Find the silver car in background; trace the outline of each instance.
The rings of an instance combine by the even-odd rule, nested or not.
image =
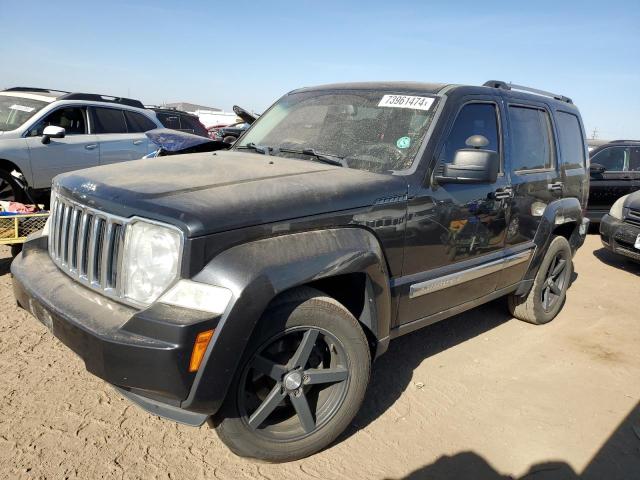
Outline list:
[[[15,180],[12,171],[21,175],[30,190],[35,193],[49,189],[54,176],[69,171],[118,162],[139,159],[156,149],[143,132],[161,127],[161,123],[153,111],[145,109],[140,101],[126,98],[84,93],[72,93],[48,89],[16,87],[0,91],[0,200],[24,200],[22,191]]]

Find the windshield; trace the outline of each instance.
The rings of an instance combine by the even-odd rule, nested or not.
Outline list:
[[[49,103],[44,101],[20,97],[0,95],[0,131],[8,131],[13,130],[19,127],[32,117],[32,116]]]
[[[286,95],[256,121],[252,127],[233,148],[235,149],[267,147],[271,154],[301,158],[318,159],[318,154],[341,158],[343,166],[375,172],[385,173],[410,168],[433,116],[436,100],[434,96],[417,96],[368,91],[319,91],[305,92]]]

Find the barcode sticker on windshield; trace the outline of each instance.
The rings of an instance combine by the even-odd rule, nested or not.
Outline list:
[[[412,96],[404,95],[384,95],[378,105],[379,107],[385,107],[406,108],[420,110],[429,110],[433,104],[435,99],[431,97]]]
[[[11,106],[8,108],[15,110],[21,111],[29,113],[33,111],[34,109],[34,107],[29,107],[15,104]]]

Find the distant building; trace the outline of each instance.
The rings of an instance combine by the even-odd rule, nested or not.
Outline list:
[[[191,113],[195,113],[199,111],[218,111],[216,112],[222,111],[221,109],[212,107],[204,106],[187,102],[176,102],[172,103],[167,103],[162,106],[170,108],[175,108],[179,110],[184,111]]]

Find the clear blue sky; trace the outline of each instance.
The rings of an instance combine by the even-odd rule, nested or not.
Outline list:
[[[581,110],[589,133],[597,127],[600,138],[640,138],[640,4],[638,0],[594,2],[588,1],[362,1],[212,1],[67,1],[53,2],[0,0],[0,87],[24,85],[132,96],[148,103],[187,101],[228,109],[235,103],[256,111],[263,110],[282,94],[296,87],[340,81],[377,80],[409,80],[480,84],[489,79],[499,79],[550,90],[572,97]]]

